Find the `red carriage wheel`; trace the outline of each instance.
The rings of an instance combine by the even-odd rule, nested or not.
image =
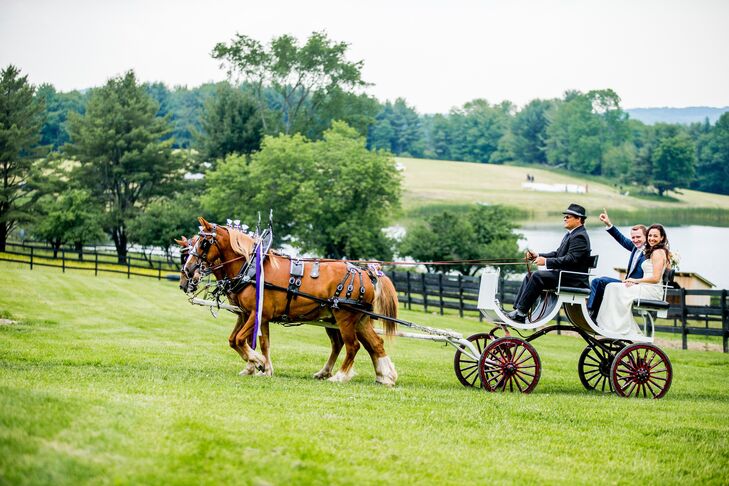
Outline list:
[[[454,358],[454,365],[455,373],[459,381],[466,387],[474,387],[479,379],[478,367],[479,365],[478,358],[482,353],[488,342],[492,337],[490,333],[478,333],[465,338],[474,345],[478,352],[478,357],[474,358],[465,354],[461,351],[466,347],[462,345],[456,352]]]
[[[651,344],[634,344],[626,347],[616,355],[611,371],[611,379],[612,385],[618,395],[626,397],[645,397],[657,399],[663,397],[670,388],[672,380],[672,367],[666,354],[659,348]]]
[[[608,351],[596,345],[589,345],[585,348],[580,356],[578,363],[578,372],[580,380],[585,388],[589,390],[595,390],[603,392],[614,392],[610,377],[611,367],[614,358],[619,351],[625,346],[625,342],[608,339],[603,339],[599,341],[610,351]]]
[[[515,391],[529,394],[536,386],[540,378],[541,366],[537,352],[527,341],[514,337],[504,337],[494,341],[487,346],[479,360],[479,374],[484,388],[489,391]]]

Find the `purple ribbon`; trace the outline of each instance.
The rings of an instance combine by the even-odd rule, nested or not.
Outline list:
[[[252,340],[252,349],[255,350],[256,348],[257,337],[259,330],[263,307],[264,285],[264,276],[262,264],[263,257],[262,250],[263,244],[259,243],[256,248],[255,276],[256,300],[255,319]]]

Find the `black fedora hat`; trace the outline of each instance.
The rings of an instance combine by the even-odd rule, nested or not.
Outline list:
[[[562,214],[568,214],[583,218],[586,218],[586,212],[584,207],[580,205],[572,203],[571,203],[568,208],[564,211],[563,210]]]

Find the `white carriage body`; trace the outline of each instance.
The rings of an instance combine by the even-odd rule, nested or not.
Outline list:
[[[588,293],[572,291],[558,287],[554,292],[553,299],[548,302],[539,302],[532,314],[539,316],[533,321],[528,320],[524,323],[515,322],[507,317],[497,297],[500,271],[483,272],[480,283],[479,296],[477,307],[486,318],[495,322],[500,322],[517,329],[530,330],[535,330],[544,326],[554,319],[563,307],[566,315],[572,324],[591,334],[596,334],[607,338],[642,343],[652,343],[654,339],[654,320],[651,314],[655,309],[636,306],[640,313],[644,317],[643,333],[625,334],[618,334],[602,328],[595,323],[590,316],[587,307]],[[668,315],[666,309],[658,309],[657,315],[664,318]]]

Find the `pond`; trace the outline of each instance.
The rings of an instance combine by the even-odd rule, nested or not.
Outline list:
[[[725,246],[729,239],[729,228],[693,225],[687,226],[665,227],[671,248],[680,255],[679,271],[697,273],[714,284],[719,289],[729,289],[729,260],[723,256]],[[614,267],[626,267],[630,254],[610,236],[601,222],[590,224],[588,219],[587,229],[591,241],[592,253],[600,255],[598,267],[593,273],[597,275],[603,275],[617,277]],[[517,230],[526,238],[520,242],[520,247],[546,252],[556,250],[566,230],[559,226],[525,226]],[[624,235],[629,236],[630,226],[617,226]]]

